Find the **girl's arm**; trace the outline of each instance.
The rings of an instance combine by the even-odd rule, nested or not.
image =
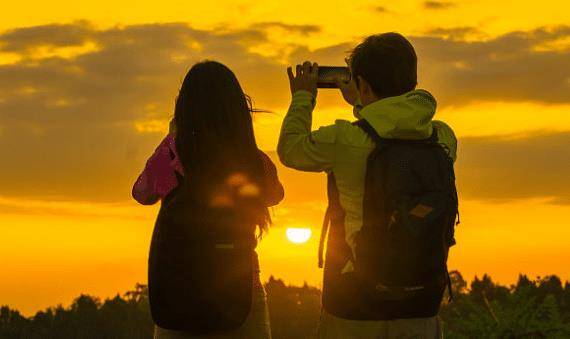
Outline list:
[[[145,168],[136,181],[132,190],[132,195],[135,200],[144,205],[152,205],[170,193],[178,184],[175,172],[178,171],[182,172],[176,155],[174,135],[169,133],[157,148],[154,153],[147,161]]]

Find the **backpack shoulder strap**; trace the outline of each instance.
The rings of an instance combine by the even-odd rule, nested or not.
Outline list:
[[[327,174],[327,195],[328,203],[323,222],[321,232],[318,250],[318,267],[323,269],[324,265],[324,248],[327,236],[328,231],[330,227],[332,210],[334,208],[332,199],[336,198],[335,197],[336,189],[336,180],[334,174],[331,172]]]
[[[318,252],[318,264],[319,268],[323,268],[325,260],[324,256],[324,252],[325,244],[328,240],[327,241],[328,232],[330,229],[332,222],[339,219],[339,215],[342,215],[342,218],[344,218],[344,212],[341,205],[340,206],[339,194],[334,173],[332,172],[327,174],[327,196],[328,204],[323,221],[319,243]]]
[[[368,121],[364,119],[360,119],[352,123],[354,125],[360,128],[368,135],[377,143],[384,140],[384,138],[380,137],[380,136]]]

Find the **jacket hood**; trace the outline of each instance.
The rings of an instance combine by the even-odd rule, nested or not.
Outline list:
[[[430,137],[433,131],[432,119],[435,113],[437,104],[435,99],[427,90],[417,89],[399,96],[385,98],[368,105],[359,112],[359,115],[369,123],[381,137],[389,139],[425,139]]]
[[[367,120],[380,136],[387,139],[406,139],[417,140],[429,138],[432,134],[435,127],[437,130],[438,140],[440,144],[446,148],[451,158],[455,161],[457,152],[457,139],[453,131],[447,124],[442,121],[432,120],[434,116],[437,104],[435,98],[426,90],[418,89],[399,96],[382,99],[371,104],[365,107],[359,112],[360,118]]]

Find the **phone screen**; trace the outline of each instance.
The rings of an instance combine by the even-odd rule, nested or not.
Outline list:
[[[344,81],[350,81],[350,73],[348,67],[338,66],[319,66],[318,72],[318,76],[317,87],[320,88],[338,88],[334,80],[337,77]]]

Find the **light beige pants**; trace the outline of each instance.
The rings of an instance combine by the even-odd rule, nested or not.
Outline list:
[[[271,339],[271,334],[269,316],[267,304],[267,298],[264,290],[262,286],[254,287],[253,302],[251,312],[242,326],[238,329],[233,331],[211,335],[197,336],[193,336],[188,333],[163,329],[157,326],[155,328],[154,339],[223,339],[227,338],[244,339]]]
[[[442,336],[438,317],[406,319],[400,319],[388,321],[357,321],[338,318],[323,311],[319,328],[319,338],[322,339],[440,339]]]

